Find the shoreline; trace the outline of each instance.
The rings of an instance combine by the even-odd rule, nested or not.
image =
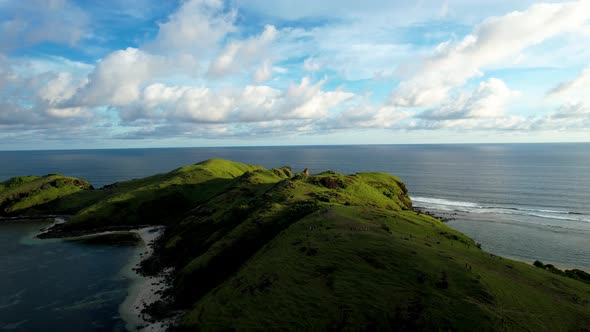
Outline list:
[[[53,220],[53,224],[47,227],[48,229],[56,224],[63,223],[70,216],[64,215],[43,215],[41,216],[16,216],[10,217],[4,216],[0,216],[0,223],[5,222],[11,222],[20,221],[24,222],[29,221],[44,221],[44,220],[48,221]]]
[[[466,232],[459,227],[456,227],[455,223],[460,222],[464,222],[469,219],[464,218],[465,213],[459,213],[456,211],[447,211],[420,206],[413,209],[416,211],[434,217],[453,229],[461,232],[465,234],[475,241],[476,241],[475,236]],[[559,269],[564,271],[567,270],[579,270],[589,273],[590,269],[582,266],[578,266],[555,262],[554,261],[541,258],[531,258],[518,257],[517,255],[504,252],[497,252],[494,250],[490,250],[486,245],[486,243],[482,243],[484,251],[494,255],[533,266],[535,261],[540,261],[546,264],[550,264]],[[468,221],[474,221],[477,219],[475,218]]]
[[[129,331],[166,331],[173,322],[174,318],[159,320],[152,318],[147,312],[148,306],[162,299],[162,293],[171,287],[169,277],[173,271],[171,267],[153,276],[145,276],[138,271],[141,263],[153,255],[154,251],[153,245],[164,232],[165,226],[144,226],[140,228],[128,229],[105,230],[92,233],[85,232],[78,235],[72,235],[60,234],[59,238],[63,240],[87,240],[112,235],[134,234],[138,239],[134,252],[126,265],[121,268],[120,274],[130,281],[127,296],[117,309],[120,317],[125,323],[125,328]],[[52,227],[67,222],[64,217],[50,216],[55,220],[51,225],[41,230],[35,237],[45,239],[46,235],[51,233]]]
[[[173,269],[167,269],[154,276],[146,276],[138,273],[137,269],[142,261],[149,258],[154,253],[153,246],[154,242],[162,235],[165,228],[162,226],[154,226],[128,231],[137,235],[141,238],[143,245],[138,246],[129,263],[123,268],[122,273],[130,280],[131,284],[129,287],[128,294],[124,301],[119,305],[119,313],[121,317],[126,323],[126,329],[129,331],[166,331],[172,320],[155,320],[144,311],[150,305],[162,299],[162,292],[171,286],[166,282]]]

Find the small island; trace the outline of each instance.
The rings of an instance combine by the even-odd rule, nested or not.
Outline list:
[[[360,173],[344,175],[329,171],[313,174],[308,170],[297,173],[286,167],[268,170],[262,167],[218,159],[211,159],[163,174],[117,183],[96,189],[85,180],[58,175],[18,177],[0,184],[0,215],[2,219],[63,218],[38,236],[44,238],[54,237],[96,240],[96,234],[108,235],[107,242],[129,241],[128,232],[149,240],[149,254],[142,257],[137,273],[157,279],[162,286],[154,288],[157,298],[139,309],[146,325],[153,323],[179,331],[208,330],[247,330],[256,328],[290,330],[503,331],[584,331],[590,329],[590,279],[588,273],[578,270],[562,271],[539,262],[533,265],[511,260],[485,252],[471,239],[431,215],[414,210],[405,185],[398,177],[382,173]]]

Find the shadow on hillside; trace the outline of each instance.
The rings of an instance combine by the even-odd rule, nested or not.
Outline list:
[[[282,231],[305,216],[321,208],[316,202],[304,201],[287,203],[284,210],[270,216],[263,216],[257,212],[268,211],[268,205],[274,202],[266,201],[264,193],[254,196],[245,204],[211,206],[206,202],[192,212],[196,214],[189,223],[188,219],[168,231],[165,237],[169,239],[177,237],[174,247],[164,248],[161,259],[168,263],[173,262],[183,272],[175,282],[176,299],[181,307],[189,305],[216,287],[240,269],[243,263],[247,261]],[[222,218],[210,218],[202,213],[212,214],[222,212]],[[227,192],[230,198],[234,192]]]
[[[157,225],[169,225],[180,220],[193,208],[202,203],[223,192],[234,179],[213,179],[197,184],[176,184],[161,188],[124,188],[118,191],[116,187],[104,188],[95,191],[95,197],[85,196],[77,196],[63,197],[62,200],[67,201],[72,199],[83,201],[88,204],[76,204],[75,208],[82,212],[75,216],[71,222],[62,226],[62,231],[70,231],[96,229],[117,226]],[[88,207],[94,211],[82,211]]]

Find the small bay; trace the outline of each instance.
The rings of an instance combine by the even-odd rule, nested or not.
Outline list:
[[[0,331],[125,331],[125,322],[119,317],[118,308],[127,295],[130,281],[123,271],[137,247],[130,244],[112,245],[86,244],[79,242],[59,240],[42,240],[33,238],[40,229],[49,225],[47,222],[29,221],[15,221],[11,222],[0,222]]]

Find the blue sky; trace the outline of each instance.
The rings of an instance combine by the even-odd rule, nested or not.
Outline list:
[[[190,0],[168,1],[142,0],[38,0],[22,1],[0,0],[0,149],[118,148],[137,147],[325,144],[360,144],[590,141],[590,1],[437,0],[403,1],[302,0],[298,1],[254,0]]]

